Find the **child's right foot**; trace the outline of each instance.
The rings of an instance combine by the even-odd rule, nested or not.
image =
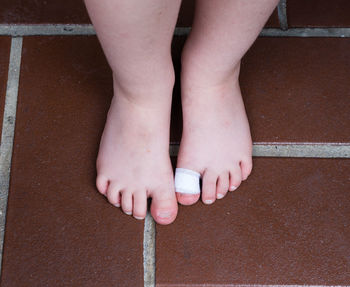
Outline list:
[[[98,190],[107,197],[110,203],[118,207],[120,206],[125,213],[139,219],[145,218],[147,207],[147,197],[152,197],[151,213],[156,222],[163,224],[169,224],[175,220],[177,213],[177,203],[174,188],[173,173],[169,156],[169,136],[170,106],[172,87],[172,83],[163,88],[161,83],[153,90],[145,89],[126,91],[114,85],[115,95],[112,101],[102,138],[97,163],[97,178],[96,182]],[[141,91],[146,97],[141,97],[137,94]]]

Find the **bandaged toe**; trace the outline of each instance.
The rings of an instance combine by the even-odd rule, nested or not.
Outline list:
[[[200,192],[200,174],[194,171],[182,168],[176,168],[175,175],[175,188],[176,192],[180,193],[191,194],[199,194]]]

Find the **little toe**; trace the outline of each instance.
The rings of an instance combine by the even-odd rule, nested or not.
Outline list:
[[[252,170],[253,165],[251,156],[249,158],[242,160],[240,164],[241,168],[242,176],[242,180],[246,180],[250,174]]]
[[[234,165],[236,166],[232,168],[230,172],[229,191],[233,191],[237,189],[241,183],[242,179],[242,175],[240,167],[238,165]]]
[[[216,198],[219,199],[223,198],[227,193],[229,188],[229,172],[228,172],[221,174],[218,179],[216,189]]]
[[[121,204],[122,210],[123,210],[125,214],[130,215],[132,214],[133,200],[132,192],[128,191],[122,191],[121,198]]]
[[[96,178],[96,186],[98,190],[101,194],[106,195],[109,183],[109,181],[107,177],[103,175],[98,175]]]
[[[166,194],[161,191],[156,191],[150,196],[152,196],[151,211],[152,216],[157,223],[165,225],[168,224],[172,223],[175,219],[177,215],[178,207],[175,195],[175,192],[170,192],[172,193]]]
[[[202,199],[203,203],[207,204],[211,204],[215,201],[216,197],[216,187],[218,176],[214,173],[210,171],[206,170],[204,174],[203,173],[202,188]]]
[[[106,194],[108,201],[113,205],[117,207],[120,207],[121,202],[120,197],[120,191],[119,187],[113,184],[109,184]]]
[[[147,198],[146,191],[141,191],[143,192],[135,192],[133,195],[133,214],[134,218],[141,220],[142,220],[145,218],[147,210]]]

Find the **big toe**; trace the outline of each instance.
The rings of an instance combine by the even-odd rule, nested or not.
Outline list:
[[[175,219],[177,215],[178,207],[174,192],[173,191],[171,195],[164,196],[161,192],[155,192],[152,196],[151,212],[152,216],[156,222],[160,224],[165,225],[172,223]]]
[[[185,205],[191,205],[195,203],[199,200],[200,196],[200,173],[192,169],[183,168],[181,167],[177,167],[175,173],[175,187],[177,200],[180,204]]]
[[[177,201],[181,204],[184,205],[191,205],[195,203],[199,200],[200,196],[200,194],[189,194],[176,192]]]

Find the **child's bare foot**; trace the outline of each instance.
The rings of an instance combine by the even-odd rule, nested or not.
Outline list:
[[[217,198],[223,198],[229,189],[233,190],[239,186],[242,180],[246,179],[252,170],[252,144],[249,127],[241,94],[238,81],[240,61],[258,35],[270,15],[277,4],[278,0],[247,1],[243,0],[223,1],[202,0],[196,2],[195,14],[191,32],[186,42],[182,56],[182,68],[181,75],[183,118],[184,126],[177,167],[194,170],[202,174],[202,201],[210,205]],[[185,204],[192,204],[199,199],[199,194],[192,195],[177,193],[178,202]]]
[[[106,195],[109,201],[116,206],[121,206],[124,212],[140,219],[145,218],[147,207],[147,197],[152,197],[151,213],[156,222],[163,224],[168,224],[175,220],[177,212],[177,203],[174,188],[173,173],[169,156],[169,129],[172,91],[174,80],[174,73],[171,55],[171,41],[176,22],[181,0],[149,0],[145,1],[131,0],[84,0],[103,49],[114,76],[114,97],[109,111],[106,125],[101,141],[97,164],[97,187],[100,192]]]
[[[151,213],[154,219],[161,224],[170,224],[177,216],[177,204],[174,189],[173,173],[169,156],[169,125],[170,103],[172,83],[163,88],[161,83],[154,90],[146,89],[139,89],[148,97],[141,97],[136,94],[134,98],[130,93],[140,93],[134,90],[128,91],[118,88],[116,83],[114,87],[116,96],[113,98],[102,138],[97,163],[97,188],[102,194],[106,195],[110,203],[118,207],[120,206],[125,213],[133,216],[138,219],[144,219],[147,209],[147,197],[152,197]]]
[[[204,203],[209,204],[224,197],[228,190],[235,190],[240,185],[241,181],[246,179],[252,170],[252,145],[249,127],[241,94],[238,81],[239,65],[230,75],[220,79],[219,73],[211,75],[211,72],[191,73],[192,68],[187,69],[185,64],[182,79],[182,101],[184,120],[184,125],[177,166],[179,168],[185,168],[199,172],[202,176],[202,199]],[[194,204],[199,198],[199,194],[196,195],[177,193],[178,202],[185,205]]]

